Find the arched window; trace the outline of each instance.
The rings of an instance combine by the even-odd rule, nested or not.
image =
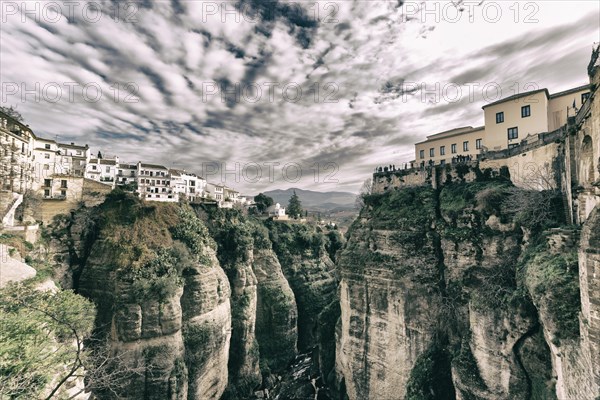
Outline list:
[[[587,134],[582,141],[581,150],[581,159],[580,163],[581,167],[581,172],[580,176],[582,180],[581,184],[588,185],[595,181],[595,175],[593,159],[593,147],[592,138]]]

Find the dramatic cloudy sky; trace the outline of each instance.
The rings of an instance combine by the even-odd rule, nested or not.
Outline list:
[[[600,10],[598,1],[472,2],[417,2],[381,1],[265,2],[258,0],[235,2],[180,0],[143,1],[47,2],[2,0],[0,4],[0,55],[1,105],[15,105],[38,135],[90,145],[93,151],[114,154],[127,161],[141,160],[191,170],[251,193],[270,188],[300,187],[317,190],[356,190],[376,165],[404,162],[414,158],[412,144],[430,134],[458,126],[482,124],[484,101],[497,99],[499,86],[504,96],[542,86],[554,92],[587,83],[586,69],[593,43],[600,41]],[[216,164],[230,172],[224,176],[213,172]],[[417,88],[425,84],[428,94]],[[297,182],[299,167],[303,177]],[[227,92],[224,100],[218,90]]]

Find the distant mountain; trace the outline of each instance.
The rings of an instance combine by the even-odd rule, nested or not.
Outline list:
[[[287,206],[290,198],[295,190],[300,199],[303,208],[310,211],[337,211],[354,209],[356,194],[349,192],[322,192],[292,188],[284,190],[275,190],[263,192],[264,194],[273,198],[275,202]]]

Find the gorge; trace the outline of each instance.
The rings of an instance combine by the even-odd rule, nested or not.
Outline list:
[[[417,186],[364,195],[362,211],[343,239],[339,231],[309,224],[261,220],[236,210],[208,209],[182,204],[146,203],[126,193],[114,190],[98,207],[82,207],[70,215],[57,216],[41,242],[53,264],[54,278],[63,288],[71,288],[96,304],[94,337],[109,341],[112,356],[118,357],[133,373],[120,387],[92,390],[95,398],[156,399],[464,399],[595,399],[600,390],[596,310],[598,255],[600,251],[600,217],[597,207],[582,226],[566,225],[560,192],[527,190],[513,186],[506,173],[495,174],[472,167],[475,181],[456,177],[439,188]]]

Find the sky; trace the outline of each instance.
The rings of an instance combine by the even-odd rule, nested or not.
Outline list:
[[[594,1],[377,1],[312,1],[292,2],[248,0],[225,2],[187,0],[137,1],[0,1],[0,105],[16,107],[37,135],[90,146],[92,152],[130,162],[143,161],[191,171],[249,194],[271,189],[295,187],[320,191],[357,191],[377,165],[401,164],[414,159],[414,144],[432,134],[456,127],[483,125],[483,104],[535,88],[548,88],[551,93],[588,83],[586,69],[594,42],[600,42],[600,2]]]

